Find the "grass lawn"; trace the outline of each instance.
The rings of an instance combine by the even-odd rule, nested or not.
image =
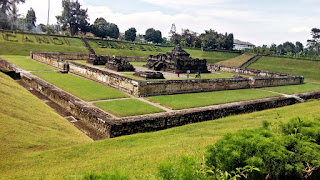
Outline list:
[[[320,61],[316,61],[298,60],[286,58],[264,57],[262,57],[257,61],[249,66],[248,68],[266,70],[275,72],[286,73],[297,75],[303,75],[305,78],[305,82],[320,82]]]
[[[236,67],[239,67],[253,57],[254,56],[250,55],[243,54],[234,58],[229,59],[224,61],[221,61],[215,64],[221,65],[230,66]]]
[[[227,79],[234,78],[233,76],[236,74],[234,73],[225,72],[221,71],[217,71],[219,72],[209,73],[202,73],[201,75],[201,79]],[[253,76],[245,75],[241,75],[240,73],[240,76],[245,77],[251,77]],[[192,74],[189,76],[194,77],[195,77],[195,74]]]
[[[80,179],[88,172],[98,173],[120,171],[127,174],[134,179],[156,179],[157,168],[162,160],[176,161],[181,156],[188,155],[195,156],[200,164],[207,146],[212,144],[225,134],[245,129],[254,129],[262,127],[262,122],[266,120],[272,123],[285,122],[295,117],[308,118],[320,118],[320,101],[313,101],[274,109],[228,117],[216,120],[182,126],[155,132],[137,134],[92,142],[66,121],[60,118],[46,105],[19,86],[12,80],[7,78],[6,86],[0,86],[0,98],[7,100],[0,102],[1,129],[0,148],[1,159],[0,164],[0,174],[2,179]],[[18,101],[22,98],[26,101]],[[26,107],[21,110],[21,106]]]
[[[137,66],[141,67],[147,64],[147,62],[130,62],[130,64],[134,65],[132,66]]]
[[[242,54],[234,53],[219,52],[211,51],[205,51],[197,50],[185,49],[190,55],[192,58],[207,59],[207,63],[210,64],[214,64],[220,61],[226,60],[229,59],[234,58],[241,55]]]
[[[54,69],[53,67],[49,66],[31,59],[29,56],[25,56],[9,55],[0,55],[0,57],[1,57],[6,60],[10,62],[23,69],[29,71],[53,71]]]
[[[314,83],[310,83],[308,84],[294,85],[288,86],[284,86],[272,87],[262,88],[266,90],[278,92],[286,94],[293,94],[306,92],[319,91],[320,91],[320,84]]]
[[[137,99],[123,99],[125,100],[121,100],[107,101],[94,103],[94,105],[116,116],[121,117],[132,116],[137,115],[150,114],[154,113],[165,112],[165,111],[159,108]]]
[[[30,51],[53,52],[76,53],[89,53],[89,52],[81,40],[77,38],[57,37],[59,39],[54,42],[64,43],[60,45],[54,44],[52,39],[54,36],[31,35],[25,35],[18,33],[15,34],[16,37],[8,37],[10,38],[8,39],[12,41],[5,40],[2,35],[4,33],[0,31],[0,55],[19,55],[26,56],[30,55]],[[43,40],[40,44],[36,39],[36,37],[40,37],[46,41],[47,42],[43,42]],[[26,37],[28,37],[29,41],[22,40]],[[66,43],[65,38],[69,44],[69,45]]]
[[[186,94],[170,95],[160,96],[148,97],[149,100],[156,103],[159,103],[164,106],[177,110],[181,109],[199,107],[213,105],[221,104],[240,101],[258,99],[279,96],[278,94],[260,91],[261,90],[249,89],[243,89],[239,90],[218,91],[212,92],[194,93]]]
[[[124,93],[103,85],[81,77],[70,74],[62,74],[55,72],[32,72],[37,76],[38,76],[43,79],[72,94],[82,99],[87,101],[105,99],[110,99],[128,97]]]

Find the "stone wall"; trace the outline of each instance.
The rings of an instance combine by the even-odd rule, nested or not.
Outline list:
[[[89,58],[89,54],[81,54],[65,53],[49,52],[44,53],[42,52],[30,52],[30,55],[33,60],[33,56],[38,55],[50,57],[55,59],[66,60],[88,60]]]
[[[293,76],[293,75],[277,73],[265,71],[236,68],[235,67],[219,66],[220,70],[223,71],[244,74],[255,76],[254,78],[245,78],[223,79],[203,79],[181,80],[157,81],[141,81],[135,80],[112,73],[107,71],[92,67],[90,67],[72,62],[70,62],[70,72],[108,85],[138,97],[173,94],[185,93],[206,92],[223,90],[227,90],[251,88],[277,86],[301,84],[304,80],[303,76]],[[32,56],[35,60],[49,64],[62,69],[65,62],[64,60],[54,59],[50,56],[46,55],[46,53],[33,53]]]

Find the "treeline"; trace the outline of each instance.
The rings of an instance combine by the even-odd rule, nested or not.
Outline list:
[[[201,34],[191,31],[188,29],[183,29],[181,34],[177,33],[174,23],[170,33],[170,38],[168,39],[162,36],[162,32],[153,28],[147,29],[144,35],[137,35],[137,30],[133,27],[126,30],[124,34],[121,34],[118,27],[115,23],[109,22],[102,17],[96,19],[92,25],[89,22],[88,10],[83,8],[81,4],[76,0],[62,0],[62,11],[60,15],[56,16],[57,24],[52,25],[36,24],[37,19],[35,11],[31,8],[27,13],[26,17],[23,17],[18,13],[17,4],[21,3],[25,3],[25,0],[0,0],[0,6],[1,10],[0,17],[0,29],[5,29],[25,31],[40,33],[55,34],[63,34],[68,36],[83,35],[87,35],[87,33],[91,33],[96,37],[140,42],[155,43],[165,45],[172,45],[181,44],[182,46],[189,47],[207,49],[232,50],[233,46],[233,34],[221,34],[212,29],[208,30]]]
[[[182,46],[206,49],[230,50],[232,50],[234,41],[233,34],[231,33],[232,34],[224,33],[226,34],[221,34],[216,31],[211,29],[209,30],[205,30],[205,32],[200,34],[197,33],[189,30],[190,29],[182,29],[182,30],[181,34],[177,33],[175,25],[173,24],[170,32],[171,36],[170,35],[170,40],[172,44],[181,44]]]
[[[298,41],[295,43],[290,42],[286,42],[282,44],[277,45],[273,44],[269,46],[266,45],[255,47],[252,49],[246,51],[246,53],[251,53],[270,56],[270,55],[279,56],[284,56],[298,58],[304,58],[311,59],[320,60],[320,29],[314,27],[311,31],[311,39],[307,41],[307,47],[305,47],[302,43]]]

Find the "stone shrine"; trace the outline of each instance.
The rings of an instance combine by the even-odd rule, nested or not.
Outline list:
[[[210,73],[207,69],[207,61],[204,59],[195,59],[191,58],[189,53],[182,49],[180,45],[177,45],[173,50],[168,52],[165,54],[160,54],[155,56],[151,55],[149,56],[148,63],[143,67],[147,67],[156,71],[170,71],[175,72],[180,71],[180,73],[186,73],[189,69],[191,73],[195,73],[199,72],[204,73]]]

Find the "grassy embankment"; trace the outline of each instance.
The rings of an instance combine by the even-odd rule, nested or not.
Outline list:
[[[165,54],[166,52],[170,51],[175,47],[167,47],[147,45],[142,45],[126,43],[106,41],[92,40],[88,40],[89,43],[92,48],[99,54],[113,55],[122,56],[128,56],[147,57],[151,55]],[[241,54],[235,53],[230,53],[210,51],[205,51],[189,49],[185,49],[190,55],[191,57],[196,58],[203,59],[207,59],[208,63],[212,64],[217,62],[220,61],[236,57],[240,55]]]
[[[250,89],[242,89],[240,90],[236,90],[220,91],[210,92],[198,93],[186,94],[170,95],[160,96],[148,97],[149,100],[162,105],[176,110],[188,108],[200,107],[204,106],[221,104],[240,101],[256,99],[279,96],[278,94],[271,93],[258,90]]]
[[[1,135],[0,142],[0,174],[2,179],[78,179],[88,172],[94,172],[98,173],[120,171],[127,174],[132,178],[139,179],[155,179],[156,169],[162,160],[176,161],[181,155],[193,155],[200,162],[207,146],[213,143],[225,134],[244,129],[253,129],[262,127],[262,123],[265,119],[272,123],[286,122],[290,119],[298,116],[302,118],[320,118],[320,101],[314,101],[270,110],[228,117],[212,121],[197,123],[156,132],[137,134],[93,142],[65,120],[60,117],[42,102],[29,93],[8,77],[0,73],[2,85],[0,91],[1,102],[0,111]]]
[[[276,72],[292,74],[297,75],[303,75],[305,78],[305,83],[307,84],[288,86],[276,87],[264,88],[264,89],[278,92],[292,94],[304,92],[316,91],[320,91],[320,62],[318,61],[299,60],[286,58],[263,57],[256,62],[250,65],[248,68],[255,69],[259,69],[271,71]]]
[[[84,45],[81,39],[77,38],[60,37],[56,36],[38,35],[30,35],[18,33],[13,34],[13,33],[6,33],[0,30],[0,55],[17,55],[26,56],[30,55],[30,51],[53,52],[77,53],[90,53]],[[5,36],[8,34],[11,36]]]
[[[245,63],[246,62],[254,56],[250,55],[242,54],[244,55],[237,56],[237,57],[222,61],[221,61],[215,64],[221,65],[230,66],[236,67],[239,67]]]

